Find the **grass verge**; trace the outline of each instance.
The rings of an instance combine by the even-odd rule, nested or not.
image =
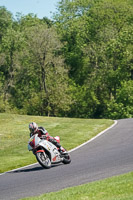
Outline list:
[[[34,116],[20,115],[12,114],[0,113],[0,156],[1,160],[0,165],[0,173],[13,169],[21,167],[36,162],[35,156],[30,152],[28,151],[27,146],[29,138],[29,133],[28,126],[30,122],[35,121],[39,126],[43,126],[46,128],[50,135],[54,136],[59,135],[61,140],[61,144],[68,150],[69,150],[83,143],[96,135],[114,123],[112,120],[102,119],[84,119],[66,118],[44,117],[38,116]]]
[[[21,200],[133,200],[133,172],[130,173],[126,174],[110,178],[100,181],[93,182],[88,184],[86,184],[79,186],[68,188],[57,192],[49,193],[36,197],[25,198]]]

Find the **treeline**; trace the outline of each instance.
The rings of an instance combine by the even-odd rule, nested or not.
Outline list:
[[[133,4],[132,0],[60,0],[57,6],[57,11],[54,15],[52,20],[47,18],[39,19],[36,15],[30,14],[24,16],[18,13],[14,20],[12,13],[4,7],[0,7],[0,112],[8,112],[32,115],[61,116],[91,118],[110,118],[114,119],[119,118],[133,117]]]

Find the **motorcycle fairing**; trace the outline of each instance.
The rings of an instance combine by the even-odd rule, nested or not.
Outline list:
[[[58,151],[56,146],[50,142],[46,140],[42,140],[39,144],[39,146],[41,146],[48,151],[51,155],[51,161],[52,163],[61,161],[61,159],[59,151]]]
[[[32,136],[29,141],[28,145],[28,149],[29,151],[34,150],[38,148],[39,148],[37,151],[38,152],[43,152],[47,151],[48,153],[49,155],[50,153],[50,158],[52,163],[60,162],[62,159],[58,150],[56,146],[50,142],[46,140],[42,139],[39,138],[37,134],[36,134]],[[40,147],[41,147],[43,148],[40,149]]]

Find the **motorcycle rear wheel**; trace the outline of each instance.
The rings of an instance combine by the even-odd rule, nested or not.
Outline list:
[[[70,155],[68,154],[64,155],[64,157],[62,163],[67,164],[69,164],[71,161]]]
[[[48,155],[44,152],[37,152],[36,154],[36,158],[39,163],[43,168],[47,169],[51,168],[51,161]]]

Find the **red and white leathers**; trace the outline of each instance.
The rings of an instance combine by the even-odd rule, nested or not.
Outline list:
[[[47,140],[55,145],[59,150],[59,151],[63,153],[64,151],[65,153],[65,149],[58,143],[54,137],[50,136],[46,129],[42,127],[37,127],[37,129],[33,132],[30,133],[30,137],[35,134],[38,134],[38,137],[47,139]]]

